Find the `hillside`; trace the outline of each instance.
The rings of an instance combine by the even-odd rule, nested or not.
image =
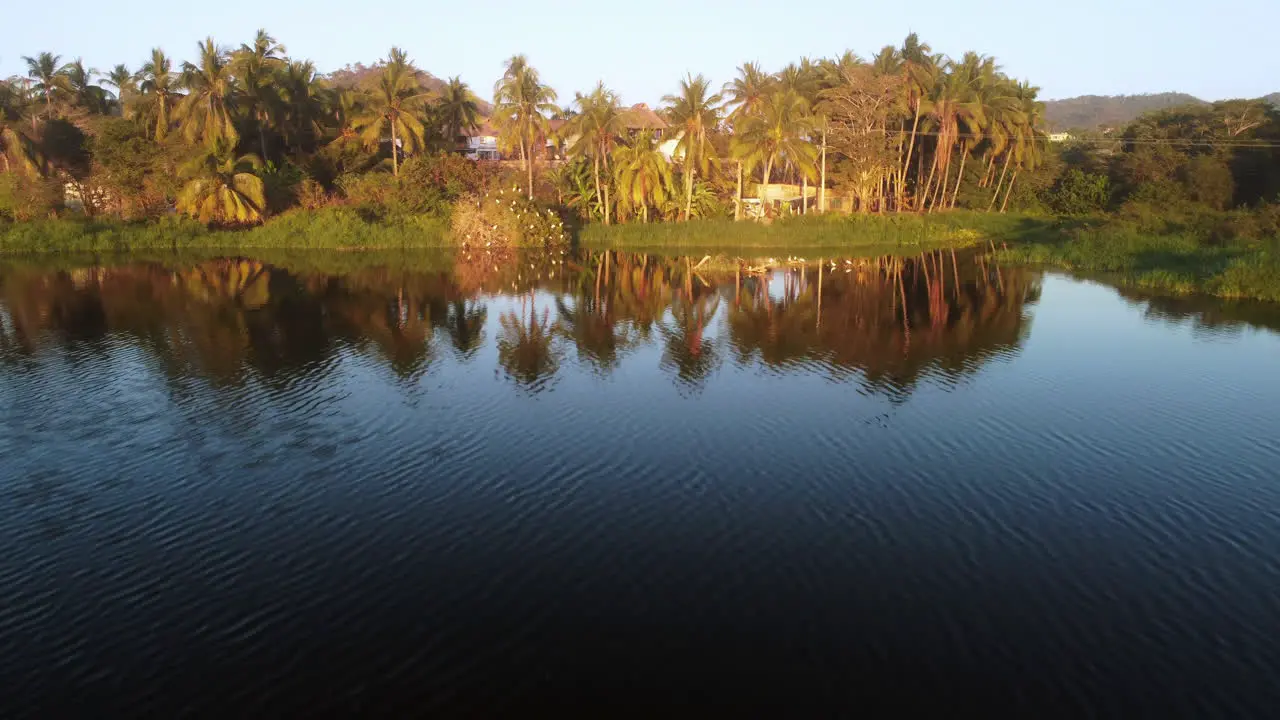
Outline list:
[[[1280,92],[1276,92],[1266,96],[1262,99],[1270,104],[1277,109],[1280,110]]]
[[[1122,127],[1146,112],[1190,104],[1206,104],[1201,100],[1186,93],[1164,93],[1139,95],[1101,96],[1091,95],[1046,102],[1046,121],[1053,130],[1090,129],[1100,127]]]
[[[353,65],[348,65],[329,74],[328,78],[334,84],[340,87],[360,87],[371,88],[376,86],[378,76],[381,71],[381,64],[366,66],[361,63]],[[440,93],[448,82],[419,69],[418,78],[421,85],[433,93]],[[477,95],[475,98],[481,114],[486,117],[492,113],[492,105]],[[476,94],[476,87],[471,87],[472,94]]]

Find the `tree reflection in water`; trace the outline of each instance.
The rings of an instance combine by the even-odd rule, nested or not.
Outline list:
[[[828,259],[759,270],[757,260],[700,265],[696,259],[617,251],[581,251],[572,255],[481,257],[414,264],[413,258],[363,266],[344,257],[327,273],[322,255],[304,266],[232,257],[185,264],[156,262],[54,270],[16,264],[0,266],[0,358],[7,363],[57,345],[102,342],[111,334],[149,349],[170,373],[197,374],[219,383],[239,383],[250,371],[268,382],[286,382],[300,368],[327,368],[346,351],[369,357],[410,383],[432,370],[434,358],[447,351],[464,364],[477,362],[488,344],[496,349],[498,368],[523,389],[539,392],[561,371],[569,345],[575,352],[573,365],[605,376],[616,371],[637,349],[651,347],[660,352],[660,365],[682,391],[698,391],[729,361],[732,367],[782,372],[797,369],[860,382],[872,390],[903,397],[925,376],[951,383],[990,360],[1016,351],[1029,329],[1025,307],[1039,296],[1039,277],[1031,272],[994,266],[982,254],[935,252],[908,257]],[[509,305],[492,340],[484,332],[495,297]]]

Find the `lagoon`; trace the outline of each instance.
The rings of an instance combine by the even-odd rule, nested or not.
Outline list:
[[[1280,703],[1280,559],[1280,305],[1160,297],[1058,273],[1000,265],[972,252],[875,259],[816,256],[756,273],[690,258],[624,252],[584,251],[534,256],[315,253],[227,258],[6,259],[0,266],[0,544],[2,716],[238,714],[501,714],[585,710],[627,715],[667,710],[844,712],[876,702],[1042,715],[1265,715]]]

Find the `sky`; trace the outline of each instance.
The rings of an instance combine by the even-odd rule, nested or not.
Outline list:
[[[181,59],[193,58],[198,40],[211,35],[218,43],[238,47],[263,26],[286,45],[291,56],[312,59],[322,72],[358,62],[373,64],[393,45],[404,47],[418,66],[439,77],[458,75],[487,100],[508,56],[524,52],[565,104],[601,79],[627,102],[659,103],[687,72],[704,73],[718,86],[732,78],[738,65],[755,60],[771,71],[800,58],[834,56],[850,48],[865,58],[914,31],[936,51],[959,57],[966,49],[995,56],[1007,74],[1040,85],[1044,100],[1080,95],[1183,91],[1208,100],[1258,96],[1280,91],[1280,54],[1274,51],[1274,29],[1280,25],[1280,0],[1072,0],[1065,2],[918,0],[910,4],[853,0],[811,0],[801,3],[749,0],[650,0],[636,4],[611,0],[490,0],[476,4],[430,0],[312,0],[302,3],[279,0],[221,0],[215,3],[146,4],[133,0],[60,0],[53,15],[41,3],[19,2],[4,12],[7,28],[0,32],[0,78],[26,72],[21,57],[48,50],[104,71],[122,61],[135,70],[154,45]]]

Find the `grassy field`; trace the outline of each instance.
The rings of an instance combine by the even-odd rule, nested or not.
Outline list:
[[[370,218],[353,209],[338,208],[312,212],[300,211],[284,214],[260,226],[245,230],[209,230],[196,223],[178,218],[166,218],[160,222],[142,223],[65,219],[22,223],[0,224],[0,253],[119,253],[149,251],[173,251],[197,249],[242,250],[286,249],[368,250],[373,249],[432,248],[449,246],[446,223],[440,219],[417,216]]]
[[[850,216],[838,215],[795,217],[767,224],[714,220],[674,223],[630,224],[609,226],[589,225],[580,232],[579,241],[582,246],[633,249],[795,248],[828,249],[873,254],[943,247],[959,247],[1011,240],[1023,235],[1048,232],[1054,221],[1022,216],[964,212],[943,214],[861,215]]]
[[[1122,226],[1103,225],[1068,229],[1034,239],[1011,243],[999,253],[1001,261],[1105,274],[1124,284],[1171,294],[1201,293],[1223,297],[1280,301],[1280,243],[1276,239],[1260,240],[1211,241],[1193,234],[1147,234]]]

